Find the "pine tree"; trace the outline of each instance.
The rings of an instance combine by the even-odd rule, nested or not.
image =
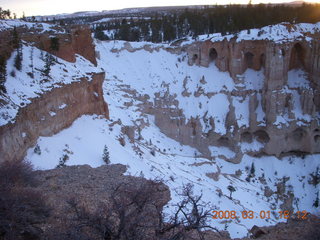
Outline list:
[[[236,191],[236,189],[231,185],[230,185],[227,187],[230,192],[230,199],[232,199],[232,193]]]
[[[255,173],[255,167],[254,163],[252,163],[250,171],[250,176],[253,177],[254,177]]]
[[[20,40],[19,37],[16,27],[14,27],[12,33],[12,41],[11,43],[13,48],[15,49],[19,48],[19,44]]]
[[[66,154],[65,154],[59,159],[59,163],[56,168],[59,168],[67,166],[64,164],[69,160],[69,156]]]
[[[110,156],[109,151],[107,146],[105,144],[103,152],[103,157],[102,157],[104,162],[106,163],[104,164],[110,164]]]
[[[30,54],[30,64],[31,72],[30,77],[33,78],[34,78],[34,58],[33,57],[34,49],[35,48],[31,47]]]
[[[17,55],[15,56],[14,63],[15,68],[19,71],[21,71],[22,67],[22,55],[20,51],[18,49],[17,51]]]
[[[39,145],[37,144],[35,148],[34,149],[34,153],[39,154],[37,155],[41,155],[41,150]]]
[[[15,48],[17,52],[16,56],[14,60],[14,65],[17,70],[21,71],[22,67],[23,54],[22,53],[22,46],[20,38],[18,33],[15,27],[14,27],[12,35],[12,44],[13,48]]]
[[[4,85],[6,80],[7,75],[6,66],[6,61],[4,57],[0,55],[0,93],[6,93],[6,89]]]
[[[54,59],[51,54],[47,53],[46,52],[45,59],[45,63],[43,71],[43,75],[47,77],[49,77],[49,76],[51,69],[52,66],[54,62]]]
[[[316,199],[313,205],[316,209],[317,208],[319,207],[319,190],[316,195]]]
[[[50,38],[50,49],[53,51],[58,51],[60,46],[59,42],[59,38],[55,37],[51,37],[53,38]]]

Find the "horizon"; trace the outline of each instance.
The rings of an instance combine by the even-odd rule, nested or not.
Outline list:
[[[134,8],[163,7],[196,6],[207,5],[211,5],[246,4],[250,1],[242,0],[231,0],[233,1],[219,0],[212,1],[206,0],[162,0],[155,3],[145,0],[137,0],[133,3],[126,0],[121,0],[112,3],[108,3],[102,0],[91,0],[90,3],[83,1],[69,0],[67,4],[62,0],[56,0],[54,6],[49,7],[51,0],[3,0],[0,6],[4,9],[9,9],[12,13],[16,13],[18,18],[24,16],[40,16],[57,15],[91,11],[96,12],[127,9]],[[297,2],[293,0],[253,0],[251,4],[257,4],[261,3],[266,4],[276,4]],[[320,0],[309,0],[301,2],[312,3],[320,3]]]

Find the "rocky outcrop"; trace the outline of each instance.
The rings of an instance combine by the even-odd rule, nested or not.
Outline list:
[[[84,114],[96,114],[105,116],[107,118],[109,117],[108,108],[104,100],[103,95],[102,84],[104,80],[104,73],[92,73],[92,79],[84,78],[70,84],[61,86],[50,91],[35,99],[28,105],[20,109],[14,123],[11,123],[0,127],[0,161],[9,160],[21,160],[25,155],[28,148],[34,146],[39,136],[50,136],[70,126],[74,120]]]
[[[11,54],[13,51],[14,50],[11,44],[8,43],[11,41],[12,41],[12,33],[9,31],[0,31],[0,57],[4,59],[2,60],[7,60],[11,55]]]
[[[168,187],[160,182],[156,182],[139,177],[125,176],[126,169],[125,165],[106,165],[96,168],[85,165],[59,168],[47,171],[38,171],[32,172],[32,179],[17,176],[28,182],[19,182],[14,177],[15,189],[1,188],[3,196],[9,196],[3,202],[4,216],[14,216],[10,224],[14,226],[14,230],[7,230],[6,223],[2,224],[1,238],[6,239],[11,235],[15,239],[90,239],[94,240],[109,239],[136,239],[139,233],[139,239],[165,239],[156,237],[158,227],[161,223],[163,206],[170,200],[170,192]],[[13,208],[7,207],[8,205],[17,207],[27,206],[25,221],[21,224],[19,220],[22,219],[20,211],[19,218]],[[10,177],[0,176],[7,180],[6,185],[12,181]],[[8,171],[12,170],[12,166],[3,164]],[[20,170],[13,170],[16,174]],[[13,166],[20,168],[19,164]],[[28,185],[32,180],[32,186]]]
[[[278,223],[277,225],[268,227],[259,227],[255,226],[251,229],[250,234],[251,232],[251,238],[243,238],[243,240],[248,240],[253,238],[255,239],[257,238],[262,240],[273,239],[277,240],[284,239],[298,240],[303,239],[319,239],[320,234],[319,223],[320,225],[320,220],[317,216],[310,214],[306,215],[306,219],[302,219],[302,213],[300,216],[296,215],[292,215],[285,223]]]
[[[66,33],[41,33],[25,31],[24,29],[21,29],[20,32],[23,40],[30,42],[36,45],[36,47],[55,55],[58,57],[70,62],[76,62],[76,54],[81,55],[95,65],[97,65],[95,53],[95,49],[91,35],[91,29],[87,26],[78,26],[70,29],[66,29]],[[55,47],[52,46],[52,41],[57,41],[54,43]]]
[[[87,26],[78,26],[70,28],[63,29],[60,27],[54,27],[48,31],[41,30],[34,28],[29,28],[25,26],[21,26],[16,28],[18,34],[18,38],[30,43],[40,49],[50,53],[69,62],[76,62],[76,54],[81,55],[95,65],[97,65],[96,58],[95,48],[91,34],[91,29]],[[14,50],[12,42],[14,34],[13,33],[14,30],[10,28],[0,31],[0,57],[5,61],[9,58]]]
[[[262,69],[264,73],[264,83],[263,88],[249,91],[241,89],[227,93],[229,100],[230,108],[226,120],[226,134],[222,135],[215,132],[214,121],[205,116],[194,119],[186,119],[178,107],[172,107],[174,102],[168,97],[160,99],[156,99],[153,111],[156,123],[164,133],[182,143],[195,147],[205,156],[210,158],[209,145],[225,146],[236,153],[242,152],[239,148],[239,142],[245,142],[251,145],[254,141],[263,146],[259,150],[246,153],[254,155],[259,155],[263,154],[281,156],[289,154],[304,154],[320,152],[319,115],[320,103],[319,90],[320,82],[319,34],[310,34],[303,40],[284,41],[280,42],[264,40],[246,40],[238,41],[237,37],[216,41],[208,40],[194,43],[186,47],[188,58],[188,63],[206,67],[213,61],[220,71],[229,72],[236,84],[245,84],[241,75],[249,68],[257,71]],[[249,127],[238,126],[235,114],[235,108],[231,99],[234,95],[249,99]],[[299,87],[288,90],[288,72],[293,69],[301,69],[308,74],[310,88]],[[294,109],[297,104],[301,105],[301,114],[307,116],[305,119],[298,119]],[[256,113],[260,105],[264,115],[264,121],[259,120]],[[202,130],[204,122],[211,130],[206,132]],[[237,162],[241,159],[237,154],[231,162]],[[181,94],[186,98],[188,93],[184,92]],[[199,92],[199,96],[204,93]],[[285,115],[286,120],[282,119]]]

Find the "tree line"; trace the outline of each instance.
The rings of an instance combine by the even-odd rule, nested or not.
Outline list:
[[[255,5],[249,4],[247,5],[228,5],[226,6],[218,5],[210,7],[208,6],[202,9],[186,9],[183,11],[173,10],[166,12],[139,17],[134,19],[129,17],[121,19],[117,19],[105,23],[95,24],[93,26],[96,38],[103,40],[114,39],[118,40],[135,41],[168,42],[190,36],[195,37],[199,35],[219,32],[223,34],[236,33],[244,29],[257,28],[282,22],[297,23],[305,22],[306,23],[314,23],[320,20],[320,15],[316,13],[320,12],[320,4],[303,4],[299,6],[281,5],[269,5],[263,4]]]

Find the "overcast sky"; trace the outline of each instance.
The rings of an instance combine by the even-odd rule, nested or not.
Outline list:
[[[13,12],[17,13],[18,18],[21,16],[24,11],[26,16],[39,15],[46,15],[64,13],[71,13],[79,11],[97,11],[118,9],[136,7],[165,6],[191,5],[218,4],[241,3],[248,3],[249,0],[130,0],[132,1],[126,0],[0,0],[0,6],[5,9],[9,9]],[[257,3],[261,2],[265,3],[272,2],[290,2],[295,0],[252,0],[252,3]],[[307,0],[313,2],[319,2],[320,0]]]

